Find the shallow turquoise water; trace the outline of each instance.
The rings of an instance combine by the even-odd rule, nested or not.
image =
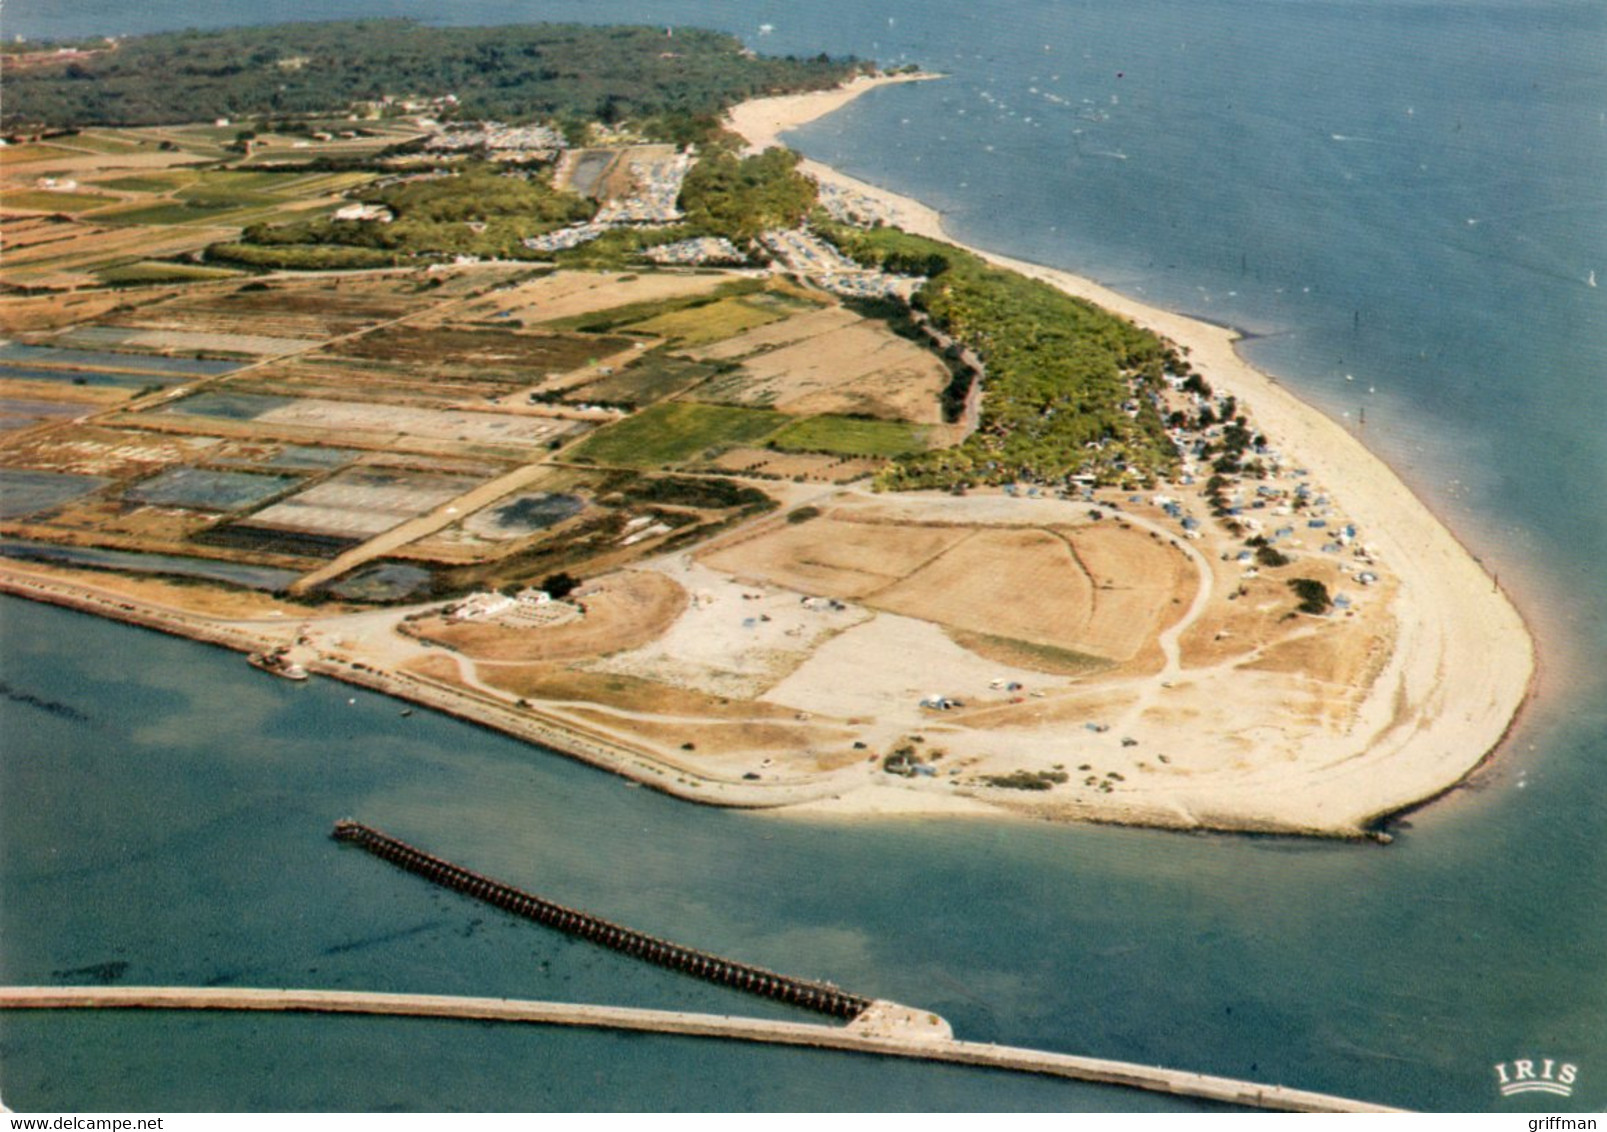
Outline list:
[[[1086,273],[1148,298],[1256,331],[1248,355],[1334,415],[1367,409],[1366,434],[1510,587],[1545,645],[1537,697],[1499,759],[1466,789],[1417,814],[1390,848],[969,821],[815,823],[693,809],[479,730],[317,681],[298,687],[249,671],[237,657],[56,611],[5,602],[0,677],[15,694],[66,705],[83,720],[16,698],[0,703],[0,975],[11,981],[81,980],[70,971],[125,962],[122,981],[350,986],[756,1011],[755,1003],[515,924],[325,840],[329,823],[349,814],[505,880],[701,947],[939,1010],[967,1037],[1169,1064],[1438,1109],[1502,1109],[1491,1066],[1524,1055],[1577,1062],[1579,1088],[1556,1108],[1607,1108],[1607,675],[1607,429],[1607,300],[1588,275],[1607,272],[1607,11],[1597,4],[1255,0],[962,3],[694,3],[546,4],[552,18],[725,23],[768,50],[918,58],[950,79],[878,91],[794,138],[807,153],[941,206],[963,239]],[[670,1040],[409,1022],[56,1016],[0,1019],[0,1091],[14,1107],[1145,1108],[1162,1098],[988,1074]],[[104,4],[12,2],[7,26],[26,33],[134,28]],[[280,4],[276,15],[434,14],[414,2]],[[521,19],[528,6],[477,1],[452,8],[462,23]],[[210,13],[165,0],[140,8],[147,27],[189,24]]]

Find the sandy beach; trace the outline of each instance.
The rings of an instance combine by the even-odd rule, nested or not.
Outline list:
[[[1237,332],[1150,306],[1071,273],[970,248],[979,255],[1121,314],[1177,343],[1216,388],[1238,397],[1264,432],[1302,463],[1364,527],[1369,541],[1401,583],[1393,609],[1398,625],[1393,650],[1346,734],[1302,750],[1298,760],[1256,764],[1144,790],[1087,818],[1153,824],[1344,833],[1363,829],[1376,819],[1437,796],[1461,781],[1498,746],[1527,697],[1535,668],[1534,643],[1519,613],[1484,569],[1394,472],[1339,424],[1307,405],[1239,356]],[[728,123],[757,150],[778,144],[786,131],[828,114],[887,81],[866,78],[833,92],[752,101],[734,108]],[[921,203],[808,160],[803,168],[817,179],[875,197],[906,231],[952,242],[939,213]],[[879,810],[878,791],[859,791],[826,804],[837,811]]]

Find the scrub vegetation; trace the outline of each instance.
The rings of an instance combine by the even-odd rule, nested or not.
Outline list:
[[[914,299],[939,327],[976,354],[986,368],[982,417],[978,431],[957,447],[904,457],[884,475],[885,485],[902,489],[1030,480],[1052,483],[1086,471],[1107,482],[1153,479],[1169,470],[1176,457],[1158,413],[1142,393],[1144,384],[1158,382],[1173,357],[1161,338],[1119,317],[1036,280],[995,267],[964,249],[887,228],[865,230],[826,224],[825,231],[844,253],[862,263],[929,277]]]

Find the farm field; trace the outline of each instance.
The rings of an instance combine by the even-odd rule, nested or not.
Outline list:
[[[1178,555],[1135,532],[1093,532],[1089,542],[1101,548],[1100,557],[1082,556],[1083,531],[978,530],[962,544],[871,599],[877,606],[966,631],[1010,638],[1121,662],[1131,660],[1152,641],[1175,596],[1181,596],[1188,581]],[[1125,572],[1111,576],[1103,569],[1120,562]]]
[[[141,152],[144,147],[139,141],[114,130],[82,130],[71,137],[71,145],[74,150],[118,156]]]
[[[124,321],[133,324],[155,322],[168,326],[218,332],[247,331],[263,335],[314,342],[349,334],[409,314],[422,306],[392,280],[358,282],[328,281],[301,283],[293,281],[259,282],[238,287],[188,290],[170,300],[141,306]]]
[[[665,339],[676,349],[690,349],[729,339],[752,329],[786,319],[799,309],[799,305],[767,294],[757,293],[669,312],[627,325],[623,329],[635,333],[651,335]]]
[[[721,453],[705,466],[710,470],[733,474],[811,482],[847,483],[873,475],[886,465],[886,461],[878,458],[847,457],[777,451],[773,448],[733,448]]]
[[[787,425],[770,439],[777,449],[851,457],[888,458],[928,448],[926,428],[900,421],[869,420],[836,416],[814,416],[797,420]]]
[[[683,393],[710,378],[717,371],[713,366],[654,351],[642,355],[625,368],[564,393],[562,400],[569,402],[594,402],[643,406]]]
[[[608,331],[640,319],[660,304],[700,299],[730,284],[721,274],[627,273],[562,270],[543,274],[465,307],[465,316],[483,319],[497,316],[525,326],[544,326],[554,331],[599,330]]]
[[[8,257],[25,250],[70,239],[80,230],[80,226],[69,220],[51,216],[20,216],[6,218],[5,232]]]
[[[145,351],[158,354],[177,353],[254,359],[298,352],[313,348],[319,344],[315,339],[281,338],[263,334],[185,328],[110,324],[79,328],[58,336],[57,342],[74,349]]]
[[[19,190],[0,192],[0,209],[28,212],[63,213],[70,215],[91,211],[116,203],[119,198],[91,193],[45,190]]]
[[[30,142],[25,144],[7,147],[0,156],[0,170],[9,171],[14,167],[49,161],[54,162],[79,155],[79,151],[62,145],[45,142]]]
[[[682,402],[663,402],[596,433],[566,454],[566,459],[599,464],[643,468],[669,466],[709,457],[723,448],[750,445],[776,431],[787,419],[783,414],[733,407]]]
[[[332,354],[374,360],[401,367],[430,367],[433,371],[460,379],[467,377],[532,384],[548,376],[563,374],[632,347],[632,340],[620,337],[515,333],[501,330],[455,327],[424,328],[404,326],[385,329],[329,347]]]
[[[10,377],[10,371],[0,369],[0,405],[13,406],[24,404],[54,404],[83,406],[86,412],[92,407],[106,407],[132,398],[139,394],[142,383],[136,383],[131,386],[97,385],[43,381],[18,380]]]
[[[154,258],[192,252],[230,234],[230,229],[200,228],[109,228],[79,221],[37,218],[25,221],[6,221],[8,239],[14,227],[21,228],[18,246],[7,250],[7,279],[15,285],[49,289],[63,289],[92,286],[102,282],[97,273]]]
[[[192,280],[198,276],[145,261],[198,250],[235,235],[242,225],[329,208],[341,191],[370,179],[368,174],[206,170],[192,167],[198,158],[216,157],[220,151],[209,145],[190,150],[172,136],[135,131],[105,130],[65,137],[49,144],[9,147],[0,157],[0,208],[9,214],[7,222],[8,278],[30,286],[62,289],[105,283],[123,286]]]
[[[187,264],[145,260],[101,269],[96,273],[102,282],[112,285],[126,285],[207,282],[241,277],[241,273],[233,269]]]
[[[305,354],[257,367],[215,391],[285,398],[342,401],[360,399],[380,405],[418,409],[481,408],[487,397],[513,388],[507,384],[489,381],[435,379],[412,368],[328,357],[322,354]]]
[[[696,394],[702,400],[761,406],[799,414],[836,413],[933,424],[942,422],[941,393],[952,378],[946,365],[931,351],[894,333],[885,323],[866,318],[844,307],[828,307],[742,333],[689,353],[705,361],[741,362],[740,368],[701,387]]]

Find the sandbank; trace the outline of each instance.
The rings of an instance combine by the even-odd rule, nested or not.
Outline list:
[[[1238,355],[1239,332],[1154,307],[1072,273],[973,248],[973,253],[1111,310],[1174,341],[1218,390],[1236,396],[1276,445],[1299,460],[1363,526],[1368,540],[1401,583],[1393,609],[1398,625],[1393,650],[1359,710],[1349,734],[1292,762],[1191,778],[1185,785],[1167,785],[1077,816],[1093,820],[1292,832],[1359,833],[1386,816],[1413,807],[1454,787],[1498,747],[1527,697],[1535,669],[1534,643],[1517,609],[1467,549],[1389,467],[1339,424],[1299,399]],[[757,149],[780,143],[780,134],[848,103],[881,83],[862,80],[826,94],[755,100],[734,108],[728,123]],[[802,167],[817,179],[873,197],[909,232],[957,244],[936,209],[808,159]],[[832,810],[851,811],[856,796],[833,799]],[[865,810],[879,810],[875,791],[861,791]]]
[[[745,138],[752,149],[756,151],[785,144],[779,139],[781,134],[834,112],[872,90],[880,87],[941,78],[937,73],[920,73],[861,75],[832,89],[754,99],[737,105],[728,112],[728,124],[733,131]]]

